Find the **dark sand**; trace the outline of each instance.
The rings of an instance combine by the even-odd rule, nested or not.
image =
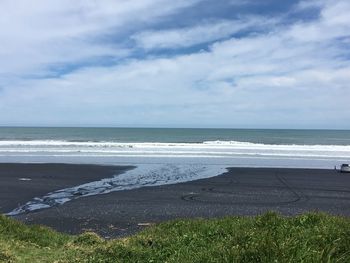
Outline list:
[[[202,217],[206,218],[219,217],[230,215],[256,215],[271,210],[277,211],[286,215],[293,215],[309,211],[322,211],[337,215],[350,216],[350,174],[342,174],[332,170],[261,168],[232,168],[226,173],[216,177],[173,185],[152,187],[123,191],[77,199],[60,206],[54,207],[14,217],[27,223],[43,224],[68,233],[79,233],[86,230],[91,230],[97,232],[105,237],[115,237],[128,235],[142,229],[145,224],[161,222],[169,219]],[[26,191],[33,192],[29,186],[19,188],[14,182],[11,184],[7,183],[11,176],[4,177],[3,165],[0,165],[1,203],[3,207],[8,207],[17,203],[13,201],[15,195],[19,199],[24,200],[27,195]],[[41,177],[48,174],[55,174],[50,170],[61,169],[59,165],[47,165],[37,169],[42,172]],[[38,187],[34,181],[30,182],[33,188],[42,188],[41,193],[48,192],[45,183]],[[66,174],[68,180],[69,175],[80,176],[82,167],[76,166],[76,173]],[[18,166],[16,169],[25,171],[26,166]],[[5,188],[8,194],[2,193]],[[113,167],[122,170],[126,168]],[[3,187],[3,181],[8,185]],[[85,182],[90,178],[84,178]]]
[[[111,166],[85,165],[65,164],[4,164],[0,164],[0,213],[6,213],[11,211],[18,206],[22,205],[36,197],[41,197],[48,193],[53,191],[86,183],[110,177],[123,172],[133,167]]]

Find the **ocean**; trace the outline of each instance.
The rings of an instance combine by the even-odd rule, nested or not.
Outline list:
[[[238,166],[275,167],[331,168],[343,162],[350,162],[350,131],[346,130],[283,130],[273,129],[269,130],[257,129],[207,129],[139,128],[40,128],[0,127],[0,162],[64,162],[116,164],[165,163],[183,163],[224,164]]]
[[[255,143],[261,144],[306,145],[350,145],[350,130],[311,130],[255,129],[194,129],[188,128],[184,129],[180,128],[54,128],[14,127],[0,127],[0,141],[60,141],[83,142],[126,142],[130,143],[137,142],[181,143],[202,143],[208,141],[231,141]]]
[[[350,131],[324,130],[270,130],[248,129],[174,129],[152,128],[17,128],[1,127],[0,132],[0,162],[43,163],[66,163],[112,165],[131,165],[136,167],[120,175],[94,182],[52,192],[42,197],[37,197],[12,211],[9,216],[62,204],[74,199],[92,195],[103,194],[115,191],[151,186],[171,184],[216,176],[225,172],[228,167],[271,167],[332,169],[350,161]]]

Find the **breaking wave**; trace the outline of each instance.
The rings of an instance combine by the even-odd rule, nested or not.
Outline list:
[[[202,143],[150,143],[146,142],[142,143],[102,142],[94,142],[88,141],[84,142],[72,141],[48,140],[18,141],[14,140],[12,141],[0,141],[0,155],[37,155],[60,156],[67,156],[71,155],[78,156],[101,156],[106,155],[111,156],[164,157],[216,157],[257,156],[303,157],[328,158],[350,158],[350,145],[311,145],[265,144],[235,141],[206,141]]]

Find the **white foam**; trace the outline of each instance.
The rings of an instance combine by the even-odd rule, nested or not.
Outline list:
[[[226,171],[225,166],[219,165],[201,165],[155,164],[143,164],[120,175],[117,175],[112,178],[108,178],[92,182],[69,188],[63,189],[49,193],[42,197],[37,197],[32,200],[8,213],[8,215],[17,215],[23,213],[37,210],[63,204],[77,198],[101,194],[105,194],[116,191],[127,190],[143,187],[162,185],[172,184],[216,176]]]
[[[33,179],[29,178],[20,178],[17,180],[22,181],[30,181]]]
[[[350,158],[350,145],[285,145],[263,144],[246,142],[228,141],[209,141],[202,143],[132,143],[110,142],[79,142],[57,141],[47,141],[39,140],[37,141],[0,141],[0,153],[4,156],[28,155],[32,154],[52,156],[57,156],[78,155],[82,156],[87,155],[91,156],[104,155],[120,157],[130,156],[131,157],[158,157],[162,156],[167,157],[186,157],[190,158],[197,157],[234,157],[241,156],[306,157],[323,158],[327,157],[334,158]]]
[[[206,141],[202,143],[172,143],[150,142],[125,142],[103,141],[98,142],[88,141],[75,141],[53,140],[32,140],[28,141],[22,140],[0,140],[0,147],[9,146],[43,146],[47,147],[54,146],[65,147],[69,146],[74,147],[107,147],[130,148],[136,147],[139,148],[158,147],[156,148],[169,147],[173,147],[190,148],[194,147],[198,148],[217,147],[239,147],[248,148],[252,147],[273,148],[283,148],[287,147],[300,148],[308,147],[315,148],[341,149],[345,149],[350,150],[350,145],[310,145],[288,144],[268,144],[247,142],[237,141]]]

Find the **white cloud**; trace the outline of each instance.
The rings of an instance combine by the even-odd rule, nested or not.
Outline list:
[[[295,7],[296,10],[304,10],[312,8],[322,8],[328,0],[311,0],[305,1],[306,0],[298,2],[296,6]]]
[[[47,1],[43,0],[23,1],[1,0],[0,17],[0,74],[38,74],[42,69],[44,75],[46,67],[61,63],[76,63],[99,56],[111,56],[117,58],[126,54],[126,50],[117,44],[105,43],[98,39],[106,34],[118,36],[126,27],[135,24],[146,23],[173,13],[196,3],[200,0],[182,0],[178,1],[156,0],[134,0],[128,1],[120,0],[92,1],[71,1],[67,0],[59,1]]]
[[[299,41],[314,41],[319,42],[341,37],[349,37],[350,27],[350,2],[342,0],[336,0],[332,1],[327,1],[317,2],[323,7],[321,11],[320,17],[318,21],[314,21],[307,23],[303,23],[297,24],[293,26],[289,33],[291,36]]]
[[[236,127],[240,126],[253,127],[307,127],[350,128],[349,123],[350,110],[348,106],[350,75],[350,62],[343,56],[349,54],[345,46],[337,45],[339,36],[350,37],[350,31],[341,30],[338,34],[339,27],[347,27],[343,14],[347,9],[347,1],[337,1],[335,5],[323,4],[321,16],[318,20],[290,25],[281,25],[268,32],[236,39],[220,40],[211,46],[208,51],[200,51],[192,54],[131,59],[110,67],[94,67],[84,68],[56,78],[25,80],[18,80],[0,90],[0,123],[13,124],[80,125],[136,125],[219,126]],[[187,28],[188,36],[194,37],[197,32],[196,27]],[[309,33],[310,28],[314,28],[319,33],[313,35]],[[332,18],[339,11],[339,19]]]
[[[152,31],[145,31],[134,35],[131,38],[135,40],[139,46],[145,49],[156,49],[169,48],[173,49],[177,48],[188,47],[229,37],[233,34],[240,32],[242,30],[246,30],[253,27],[256,31],[258,28],[265,27],[272,24],[275,21],[254,17],[249,17],[236,20],[207,21],[195,26],[181,28]]]

